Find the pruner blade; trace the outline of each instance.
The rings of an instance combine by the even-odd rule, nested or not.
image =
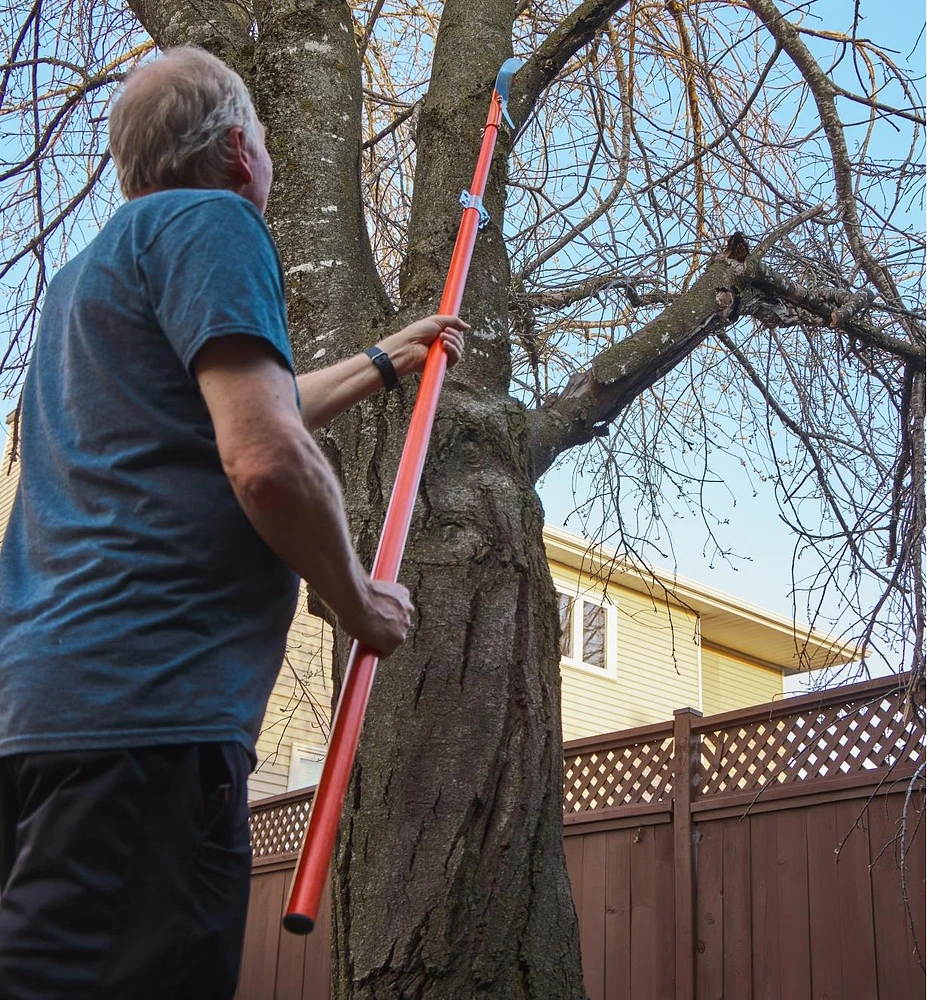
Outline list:
[[[512,79],[523,64],[520,59],[514,57],[506,60],[501,67],[496,77],[495,88],[501,99],[501,108],[502,114],[510,127],[514,130],[514,125],[507,111],[507,103]]]

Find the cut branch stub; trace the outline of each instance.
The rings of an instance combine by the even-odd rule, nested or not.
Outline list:
[[[607,427],[630,402],[665,375],[710,334],[726,326],[735,319],[744,284],[743,265],[720,255],[713,259],[699,278],[690,288],[639,331],[598,355],[587,370],[574,376],[559,396],[547,405],[529,414],[528,437],[532,474],[536,479],[545,472],[562,452],[607,433]]]

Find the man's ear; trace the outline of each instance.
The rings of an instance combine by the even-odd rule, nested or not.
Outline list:
[[[231,164],[229,172],[229,181],[231,186],[236,189],[251,184],[253,177],[251,162],[251,155],[248,150],[244,129],[240,126],[233,126],[227,134],[227,141],[231,157]]]

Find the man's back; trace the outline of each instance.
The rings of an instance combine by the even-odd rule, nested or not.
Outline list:
[[[124,204],[92,244],[50,282],[22,408],[22,480],[0,558],[0,753],[236,739],[250,750],[279,663],[296,596],[296,577],[258,536],[236,500],[220,461],[210,416],[189,365],[209,338],[246,333],[269,341],[291,368],[279,264],[260,212],[232,192],[174,189]]]

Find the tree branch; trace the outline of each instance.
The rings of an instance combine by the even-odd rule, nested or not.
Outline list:
[[[573,376],[558,397],[528,414],[529,459],[533,475],[537,480],[564,451],[608,434],[608,426],[631,401],[665,375],[710,334],[718,335],[743,312],[774,326],[792,326],[809,320],[798,315],[799,310],[856,340],[923,367],[924,349],[878,330],[857,315],[872,305],[873,293],[837,288],[811,290],[762,264],[756,251],[742,263],[721,253],[713,259],[692,287],[675,298],[660,314],[635,333],[596,356],[588,369]],[[558,293],[525,298],[532,305],[560,309],[584,296],[617,283],[612,275],[593,278]],[[770,246],[767,238],[756,248],[762,253]],[[775,231],[780,235],[791,227],[788,223]],[[820,209],[812,209],[804,215],[816,214]]]
[[[661,304],[666,306],[673,296],[661,290],[644,293],[637,292],[637,286],[641,284],[659,284],[659,280],[652,275],[629,275],[618,273],[611,273],[592,277],[571,285],[528,292],[512,291],[511,301],[522,300],[533,308],[544,310],[556,310],[563,309],[609,290],[616,289],[623,292],[632,306],[637,307]]]
[[[562,21],[537,49],[515,77],[510,105],[510,114],[517,130],[530,115],[540,95],[563,68],[572,56],[590,42],[600,28],[620,9],[627,4],[627,0],[586,0]]]
[[[629,403],[664,376],[709,335],[720,331],[736,318],[737,306],[744,283],[743,264],[720,255],[713,259],[689,289],[640,330],[595,357],[589,369],[574,376],[556,400],[528,414],[528,443],[530,467],[535,480],[543,474],[562,452],[606,434],[608,426]]]
[[[851,163],[842,124],[836,107],[835,96],[839,91],[817,62],[793,25],[785,19],[772,0],[747,0],[748,5],[767,28],[777,43],[782,46],[804,78],[814,99],[830,149],[839,210],[847,237],[856,259],[872,283],[889,304],[901,306],[901,299],[892,277],[870,252],[862,233],[857,208]],[[913,337],[923,340],[923,327],[910,321],[907,326]]]
[[[781,303],[787,303],[816,317],[829,326],[844,331],[851,337],[900,358],[923,365],[925,358],[925,348],[881,331],[855,315],[872,304],[872,293],[865,291],[855,294],[846,289],[834,288],[823,288],[812,290],[757,261],[751,261],[747,266],[749,281],[761,295],[743,311],[776,325],[785,326],[801,322],[796,313],[792,321],[787,320],[778,310]]]
[[[859,531],[849,524],[841,507],[831,488],[827,470],[814,442],[812,435],[790,416],[776,399],[761,375],[735,343],[723,331],[718,333],[718,339],[730,355],[737,360],[770,409],[784,426],[800,441],[813,466],[821,495],[841,529],[842,536],[861,566],[865,566],[873,575],[884,583],[889,582],[866,558],[857,541]]]
[[[183,45],[194,45],[209,51],[240,72],[250,63],[254,45],[250,30],[250,18],[245,7],[219,0],[200,0],[196,3],[188,3],[181,0],[129,0],[128,5],[160,49]]]

